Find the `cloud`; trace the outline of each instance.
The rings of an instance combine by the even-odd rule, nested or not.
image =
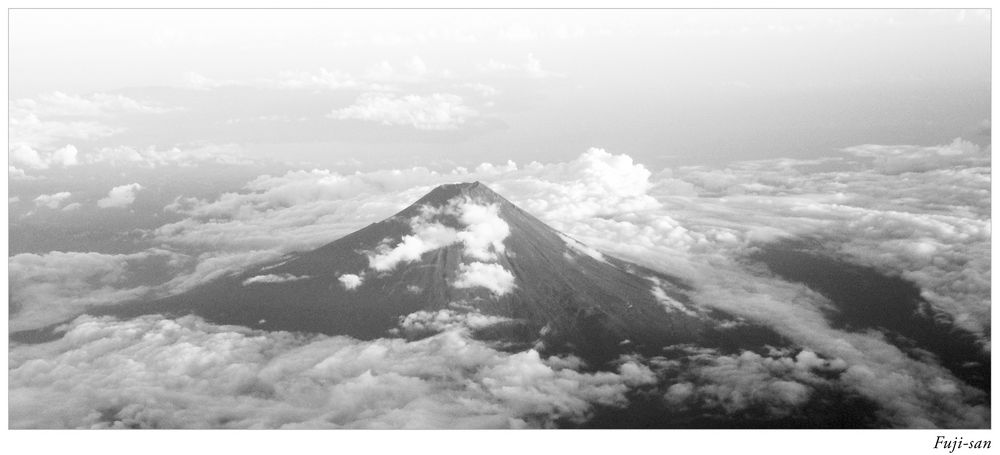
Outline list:
[[[617,371],[580,372],[582,362],[572,357],[543,357],[537,352],[505,353],[473,339],[461,330],[451,330],[417,341],[386,339],[360,341],[344,337],[305,336],[210,324],[191,316],[175,319],[147,316],[128,321],[82,317],[67,325],[62,339],[38,345],[15,345],[10,348],[10,424],[12,428],[517,428],[554,426],[558,420],[585,421],[597,406],[624,407],[629,389],[648,383],[650,369],[631,360],[624,360]]]
[[[145,168],[155,168],[165,166],[191,167],[201,164],[213,163],[231,165],[247,165],[258,164],[262,160],[254,160],[244,154],[239,146],[233,145],[207,145],[188,148],[181,148],[175,147],[163,150],[152,147],[138,148],[126,146],[104,147],[91,151],[81,156],[81,161],[86,164],[95,165],[104,164],[121,167],[130,166]]]
[[[291,282],[303,280],[311,278],[310,276],[298,276],[286,273],[284,274],[274,274],[258,275],[247,279],[242,282],[242,286],[246,286],[254,284],[270,284]]]
[[[667,293],[663,288],[663,284],[661,279],[654,277],[649,277],[649,279],[652,283],[652,289],[651,291],[655,299],[661,304],[667,312],[671,312],[678,311],[692,317],[696,317],[699,315],[696,312],[690,309],[682,303],[671,297]]]
[[[922,172],[941,169],[955,166],[982,165],[988,166],[990,162],[990,152],[971,142],[956,138],[951,144],[928,147],[901,145],[889,146],[869,144],[847,148],[843,151],[855,156],[874,159],[876,169],[887,174],[898,174],[910,172]]]
[[[491,263],[474,262],[470,264],[461,264],[459,267],[459,275],[452,285],[457,288],[485,287],[497,296],[501,296],[510,292],[516,287],[514,276],[500,264]]]
[[[458,240],[456,230],[438,222],[428,223],[420,217],[414,217],[411,223],[413,234],[403,236],[398,244],[390,248],[384,244],[369,255],[369,264],[372,269],[381,272],[392,270],[402,263],[417,261],[425,253],[450,245]]]
[[[662,363],[670,373],[672,382],[663,396],[666,402],[675,409],[696,408],[701,412],[712,411],[731,415],[754,408],[759,409],[771,417],[784,417],[800,409],[809,402],[818,388],[826,389],[834,385],[834,381],[827,379],[843,372],[847,366],[840,359],[822,360],[811,351],[803,350],[793,357],[788,357],[786,352],[775,351],[766,356],[750,351],[732,355],[721,355],[711,350],[704,350],[688,356],[683,363],[675,361]]]
[[[961,150],[959,159],[934,161],[939,166],[904,179],[873,159],[840,156],[821,160],[771,160],[730,164],[727,168],[685,167],[655,173],[628,157],[593,148],[565,163],[489,164],[443,172],[420,168],[372,171],[344,175],[325,170],[297,171],[254,179],[238,191],[210,199],[177,199],[169,212],[187,218],[150,230],[150,242],[200,252],[185,260],[185,272],[170,283],[171,289],[182,289],[291,251],[312,249],[399,211],[440,183],[481,180],[519,206],[583,243],[598,256],[613,255],[682,279],[690,289],[692,308],[724,310],[746,321],[767,325],[799,346],[824,357],[843,360],[837,381],[820,386],[783,373],[767,380],[766,401],[778,403],[777,414],[796,409],[806,387],[811,398],[816,387],[838,387],[871,400],[880,407],[879,415],[888,425],[914,427],[977,427],[989,425],[988,409],[982,405],[982,393],[970,388],[930,358],[913,359],[876,331],[861,333],[832,328],[826,315],[831,302],[805,286],[784,281],[744,258],[763,242],[799,237],[815,239],[838,258],[914,282],[934,309],[952,315],[960,327],[978,334],[989,345],[990,170],[987,162]],[[422,241],[383,259],[394,265],[431,245],[457,244],[466,223],[440,223],[445,229],[433,235],[419,233],[444,212],[420,220],[412,235]],[[674,395],[692,394],[703,404],[710,398],[735,408],[737,385],[704,389],[708,383],[730,384],[708,373],[678,381]],[[500,284],[503,266],[469,255],[465,268],[498,273],[480,281]],[[719,371],[753,372],[757,367],[735,358],[706,364],[720,366]],[[495,243],[484,241],[486,256],[502,252]],[[483,240],[503,230],[484,230]],[[405,242],[372,253],[388,253]],[[459,218],[457,202],[448,216]],[[490,211],[482,210],[485,229]],[[751,398],[741,403],[757,406]]]
[[[495,260],[498,254],[505,251],[504,241],[510,234],[509,226],[498,214],[498,208],[497,204],[481,205],[465,199],[457,207],[459,215],[459,221],[466,227],[456,234],[457,239],[464,244],[464,255],[480,260]]]
[[[419,214],[409,221],[413,233],[403,237],[399,243],[392,247],[381,245],[373,252],[369,253],[369,264],[375,271],[386,271],[394,269],[400,263],[416,261],[425,253],[459,242],[463,243],[463,255],[481,260],[495,260],[505,249],[503,242],[510,232],[509,227],[498,215],[498,207],[494,204],[483,205],[463,197],[457,197],[440,207],[423,206]],[[446,225],[438,217],[455,217],[464,228],[460,231]]]
[[[13,148],[9,152],[9,165],[17,167],[32,169],[46,169],[57,166],[62,167],[72,166],[78,164],[78,151],[72,144],[49,152],[40,152],[24,145]]]
[[[356,90],[389,91],[395,87],[381,82],[387,81],[400,82],[400,78],[385,73],[383,78],[375,77],[361,77],[339,70],[329,70],[325,68],[320,68],[316,71],[282,71],[273,77],[242,80],[232,79],[218,79],[192,72],[184,73],[183,78],[183,87],[199,90],[207,90],[225,87],[248,87],[273,90]],[[389,72],[393,71],[390,64]]]
[[[538,79],[554,77],[565,77],[564,75],[543,69],[540,61],[534,55],[529,53],[524,61],[520,63],[506,63],[491,59],[486,62],[479,65],[478,67],[481,72],[502,74],[514,76],[518,76]]]
[[[344,274],[337,278],[347,290],[353,290],[360,286],[363,282],[363,277],[355,274]]]
[[[98,200],[97,205],[102,208],[122,208],[130,206],[134,201],[136,197],[136,193],[144,187],[137,183],[131,183],[114,187],[109,192],[107,197]]]
[[[601,262],[608,263],[608,261],[601,252],[582,243],[570,237],[560,233],[560,237],[570,249],[576,252],[590,257]]]
[[[54,166],[69,166],[77,164],[77,150],[72,144],[58,149],[52,149],[55,144],[68,140],[78,140],[87,141],[111,136],[122,132],[123,128],[107,125],[91,119],[96,118],[106,118],[123,114],[159,114],[177,109],[151,105],[120,95],[98,93],[87,96],[70,95],[59,91],[32,97],[9,102],[9,172],[16,174],[26,169],[47,169]]]
[[[11,312],[9,318],[9,330],[14,331],[34,329],[69,319],[85,311],[88,306],[114,304],[148,295],[153,289],[152,285],[137,283],[135,269],[169,259],[173,255],[161,249],[131,254],[110,254],[71,252],[51,252],[43,254],[21,253],[8,258]]]
[[[206,90],[224,87],[249,87],[274,90],[348,90],[389,91],[398,90],[398,85],[413,85],[448,79],[453,76],[449,70],[438,71],[431,69],[420,56],[412,56],[401,63],[393,64],[384,60],[370,67],[361,74],[353,74],[338,69],[332,70],[321,68],[315,71],[281,71],[276,76],[251,79],[219,79],[192,72],[183,75],[183,82],[185,87],[201,90]]]
[[[136,100],[119,94],[95,93],[85,96],[56,92],[42,94],[35,98],[25,98],[11,102],[11,110],[23,112],[29,112],[34,115],[45,117],[100,117],[126,113],[137,114],[160,114],[174,111],[178,108],[170,108]]]
[[[71,192],[59,192],[54,194],[46,194],[40,195],[34,199],[34,202],[37,207],[47,207],[51,209],[57,209],[61,206],[63,202],[71,196]]]
[[[508,318],[490,315],[486,315],[476,312],[460,312],[450,309],[442,309],[436,312],[428,311],[418,311],[400,318],[399,329],[408,336],[416,336],[442,332],[448,330],[457,330],[461,329],[476,330],[502,323],[509,322]]]
[[[8,154],[8,173],[12,176],[27,177],[27,170],[38,171],[67,168],[71,166],[107,166],[127,168],[155,168],[167,166],[190,167],[207,164],[217,164],[245,166],[258,165],[262,163],[275,164],[266,160],[253,159],[245,155],[239,146],[231,145],[212,145],[184,148],[157,149],[153,147],[139,148],[124,146],[104,147],[82,151],[73,145],[67,145],[61,148],[44,150],[30,147],[22,144],[11,148]]]
[[[418,95],[408,95],[400,97],[386,93],[365,93],[358,98],[353,105],[332,111],[327,117],[339,120],[349,119],[380,123],[384,125],[399,125],[410,126],[419,130],[453,130],[478,115],[477,111],[465,105],[463,99],[457,95],[436,93],[424,96]]]
[[[273,84],[277,87],[287,89],[315,89],[319,88],[333,90],[361,88],[361,84],[350,75],[338,70],[330,71],[321,67],[317,73],[288,71],[280,73],[277,79]]]

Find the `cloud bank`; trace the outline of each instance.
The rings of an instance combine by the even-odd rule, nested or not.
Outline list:
[[[127,321],[82,317],[67,325],[63,339],[39,345],[14,346],[10,353],[10,421],[13,428],[522,428],[552,426],[558,418],[583,422],[597,406],[624,406],[628,390],[652,380],[648,368],[625,359],[617,372],[580,373],[580,361],[572,357],[543,357],[533,350],[513,354],[499,351],[472,339],[462,330],[449,330],[421,340],[382,339],[364,342],[344,337],[302,336],[281,332],[270,333],[237,327],[212,325],[191,316],[173,320],[150,316]]]
[[[311,249],[396,213],[440,183],[479,180],[567,235],[575,252],[596,257],[613,255],[683,279],[697,308],[724,310],[744,320],[766,325],[833,366],[809,367],[806,376],[797,365],[812,359],[762,353],[725,354],[716,352],[684,354],[696,368],[687,371],[654,368],[662,379],[673,378],[660,395],[682,406],[707,406],[728,414],[762,406],[776,417],[795,410],[825,387],[839,388],[877,403],[881,421],[900,427],[988,427],[989,411],[980,392],[964,384],[931,358],[915,359],[887,341],[879,331],[852,332],[832,327],[825,314],[831,302],[804,285],[786,282],[745,259],[762,244],[788,238],[814,240],[835,257],[913,282],[933,308],[954,317],[957,326],[975,333],[988,349],[990,342],[990,185],[989,150],[958,141],[936,147],[890,146],[855,148],[825,160],[775,160],[735,163],[725,168],[686,167],[653,172],[628,157],[593,148],[564,163],[490,164],[444,172],[415,168],[341,174],[323,169],[257,177],[239,190],[210,199],[179,198],[168,209],[184,219],[147,230],[149,241],[171,251],[176,278],[155,287],[162,292],[174,292],[289,252]],[[18,304],[11,327],[30,327],[56,315],[64,319],[80,313],[80,302],[114,303],[148,292],[148,286],[133,286],[126,276],[134,256],[98,255],[99,266],[78,266],[84,252],[10,257],[12,303]],[[501,294],[509,291],[506,270],[491,261],[503,252],[503,240],[508,234],[488,206],[454,207],[449,215],[463,220],[449,227],[429,212],[410,221],[411,237],[372,252],[372,272],[390,270],[435,248],[461,243],[466,261],[464,282]],[[414,316],[409,326],[461,328],[453,314]],[[539,423],[520,416],[499,426]],[[663,298],[664,305],[678,311],[692,309]],[[652,282],[648,291],[659,298],[656,285]],[[528,410],[513,401],[502,404]],[[49,355],[35,351],[39,361]],[[23,414],[45,413],[39,408]]]

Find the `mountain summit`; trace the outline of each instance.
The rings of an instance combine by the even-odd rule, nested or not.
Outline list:
[[[394,335],[413,336],[454,324],[463,324],[481,336],[510,343],[568,350],[588,358],[609,359],[623,348],[657,350],[666,345],[702,341],[713,332],[710,315],[685,302],[675,279],[603,254],[551,228],[479,182],[441,185],[397,214],[309,252],[293,254],[281,259],[161,300],[116,308],[111,313],[123,316],[153,312],[178,314],[195,313],[213,322],[244,325],[262,329],[314,332],[368,339]]]

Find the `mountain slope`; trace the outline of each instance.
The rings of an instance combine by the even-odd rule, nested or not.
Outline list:
[[[667,344],[699,342],[718,334],[709,315],[685,303],[670,277],[596,252],[551,228],[478,182],[440,186],[398,214],[309,252],[296,254],[161,300],[113,308],[107,312],[121,317],[148,313],[197,314],[213,322],[244,325],[263,329],[315,332],[367,339],[402,333],[411,335],[433,326],[464,321],[479,330],[481,336],[527,345],[542,341],[548,348],[567,349],[588,358],[609,359],[624,347],[654,351]]]

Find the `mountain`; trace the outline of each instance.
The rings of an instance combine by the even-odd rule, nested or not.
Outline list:
[[[126,318],[151,312],[175,315],[193,313],[215,323],[236,324],[262,329],[313,332],[369,339],[395,335],[416,336],[437,326],[464,320],[477,336],[504,342],[514,348],[532,346],[573,353],[592,360],[609,360],[625,350],[655,353],[668,344],[693,343],[706,346],[734,343],[732,329],[721,330],[719,322],[727,316],[700,309],[685,301],[682,283],[673,277],[600,253],[553,229],[479,182],[442,185],[397,214],[312,251],[289,255],[168,298],[107,309],[104,313]],[[740,324],[746,338],[776,338],[769,331]],[[741,345],[751,344],[752,339],[742,339]]]

